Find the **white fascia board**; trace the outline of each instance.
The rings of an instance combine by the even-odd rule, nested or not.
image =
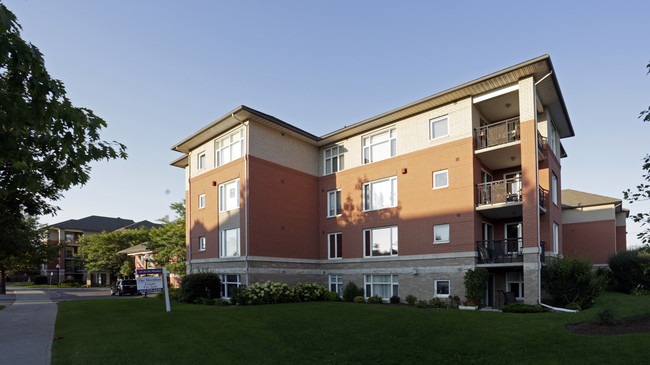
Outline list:
[[[502,95],[515,91],[519,89],[519,84],[512,84],[514,85],[507,86],[485,93],[479,95],[473,98],[473,102],[474,104]]]

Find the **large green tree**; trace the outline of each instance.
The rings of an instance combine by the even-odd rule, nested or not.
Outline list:
[[[172,219],[165,217],[160,220],[164,227],[151,230],[151,235],[149,243],[147,247],[155,253],[154,257],[157,267],[164,267],[171,272],[183,276],[186,272],[186,250],[185,237],[186,231],[185,208],[185,202],[173,203],[170,207],[176,214],[176,218]]]
[[[12,237],[19,236],[24,227],[20,225],[25,216],[34,216],[57,213],[58,208],[51,203],[61,198],[62,192],[76,185],[82,185],[88,182],[91,162],[104,159],[126,158],[126,146],[117,142],[105,142],[100,137],[100,132],[107,123],[88,109],[74,106],[68,98],[62,82],[51,77],[46,70],[42,53],[35,46],[24,41],[21,37],[21,28],[12,12],[0,3],[0,147],[0,227],[0,257],[21,257],[20,247]],[[0,294],[5,293],[5,287],[1,286]]]
[[[77,255],[83,259],[84,264],[84,268],[87,272],[102,271],[108,271],[113,278],[120,273],[125,276],[129,276],[133,274],[133,258],[123,254],[118,254],[119,251],[136,245],[145,243],[149,241],[151,230],[147,228],[142,228],[137,230],[129,229],[101,233],[97,235],[84,236],[79,241],[79,247]]]
[[[625,199],[631,204],[635,202],[650,200],[650,154],[644,156],[642,168],[644,172],[642,176],[643,182],[635,187],[634,189],[629,189],[623,192]],[[642,243],[646,244],[646,249],[650,251],[650,212],[640,212],[631,217],[635,222],[639,222],[644,229],[636,235]],[[650,122],[650,107],[649,107],[640,113],[639,118],[644,120],[644,122]],[[647,66],[646,66],[650,75],[650,62]]]

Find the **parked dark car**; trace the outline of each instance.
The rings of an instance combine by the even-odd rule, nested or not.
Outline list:
[[[133,279],[119,279],[111,288],[111,295],[116,295],[120,296],[124,294],[138,294],[137,287],[137,281]]]

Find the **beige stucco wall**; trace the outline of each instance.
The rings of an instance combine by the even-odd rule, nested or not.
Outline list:
[[[579,223],[606,220],[612,220],[616,219],[615,214],[615,210],[613,205],[602,205],[596,206],[563,210],[562,219],[563,224]]]
[[[318,175],[318,159],[319,153],[317,147],[294,137],[288,133],[284,133],[267,127],[257,123],[251,123],[249,133],[250,144],[249,145],[249,151],[250,155],[303,172],[313,175]]]
[[[627,214],[624,212],[618,212],[620,213],[616,213],[616,226],[626,226],[626,224]]]

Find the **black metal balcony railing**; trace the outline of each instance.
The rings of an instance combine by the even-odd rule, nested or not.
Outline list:
[[[495,146],[520,140],[520,124],[519,117],[513,118],[481,127],[475,130],[475,146],[476,150]]]
[[[522,199],[522,184],[520,176],[512,178],[477,184],[479,201],[478,199],[478,205],[487,205],[510,202],[520,202]]]
[[[538,142],[538,147],[539,153],[543,155],[543,145],[547,144],[548,142],[547,138],[542,136],[540,132],[538,130],[537,134]]]
[[[539,189],[539,206],[542,208],[546,209],[546,202],[548,195],[549,191],[545,189],[540,186]]]
[[[507,238],[509,239],[493,240],[487,240],[477,241],[478,263],[481,264],[502,263],[523,262],[523,256],[521,248],[522,246],[522,238]]]

